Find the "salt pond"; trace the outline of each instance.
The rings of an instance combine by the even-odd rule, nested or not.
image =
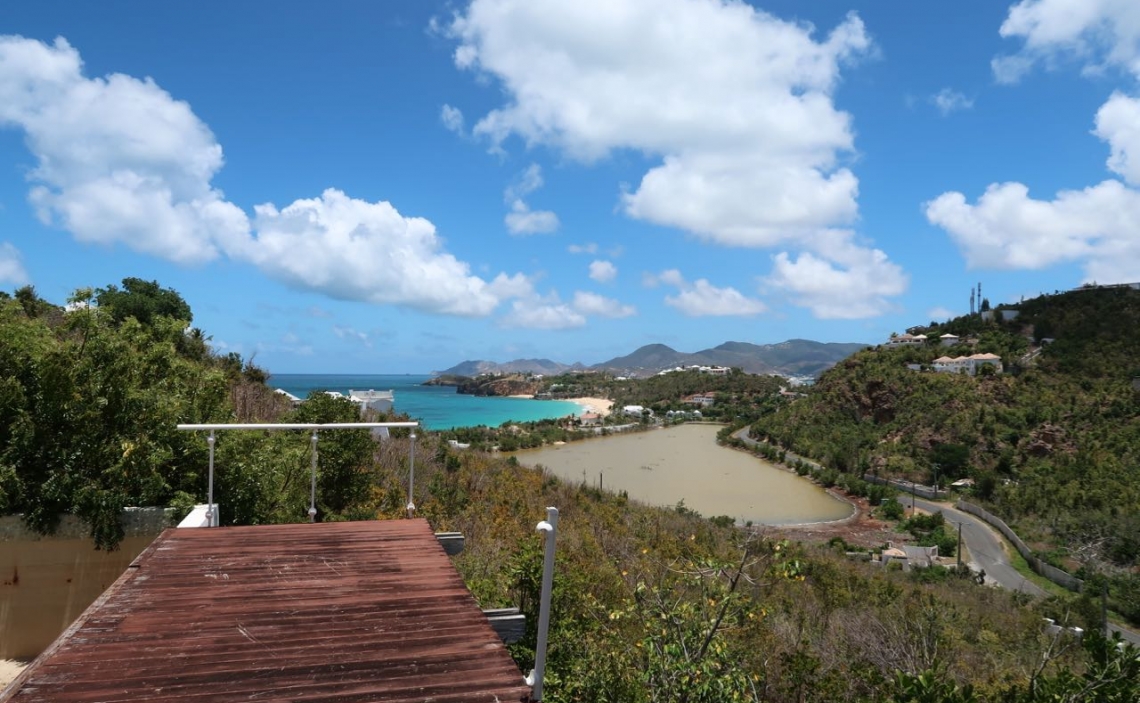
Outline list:
[[[851,505],[832,496],[818,486],[790,472],[745,453],[715,444],[719,426],[687,424],[653,431],[618,435],[516,453],[519,462],[528,466],[542,465],[563,479],[597,485],[600,479],[605,488],[615,491],[625,490],[630,497],[654,505],[674,506],[683,500],[685,506],[706,516],[729,515],[741,522],[776,525],[830,521],[848,517],[854,511]]]

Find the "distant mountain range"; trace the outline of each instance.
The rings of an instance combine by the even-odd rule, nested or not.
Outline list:
[[[520,359],[504,363],[498,363],[484,360],[469,360],[437,373],[472,377],[489,373],[527,373],[554,375],[577,370],[605,371],[616,375],[647,376],[669,368],[695,365],[736,367],[753,374],[776,374],[788,376],[815,376],[868,344],[858,343],[823,343],[807,340],[795,339],[776,344],[759,345],[743,342],[727,342],[716,347],[692,353],[679,352],[664,344],[646,345],[627,355],[589,366],[580,363],[566,364],[546,359]]]

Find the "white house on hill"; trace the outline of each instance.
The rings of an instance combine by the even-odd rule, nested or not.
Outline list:
[[[931,363],[935,371],[947,373],[966,373],[971,376],[977,375],[981,368],[987,365],[993,367],[996,373],[1001,373],[1003,368],[1000,356],[989,353],[951,358],[947,356],[940,357]]]
[[[886,346],[891,347],[916,346],[920,346],[925,344],[927,340],[927,336],[923,334],[913,335],[906,333],[902,335],[894,335],[886,342]]]

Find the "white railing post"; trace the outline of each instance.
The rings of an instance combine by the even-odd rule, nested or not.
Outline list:
[[[215,431],[211,430],[207,439],[209,451],[208,493],[208,502],[206,515],[208,528],[217,526],[216,511],[215,511],[213,494],[214,474],[215,444],[216,442]]]
[[[547,507],[547,520],[537,523],[536,530],[544,534],[545,549],[535,658],[535,666],[525,682],[532,687],[532,699],[536,701],[542,700],[552,592],[552,584],[555,560],[555,545],[559,513],[556,507]]]
[[[415,449],[416,434],[413,430],[410,434],[409,469],[408,494],[408,499],[406,508],[409,519],[413,517],[416,509],[414,502],[414,471]]]
[[[314,429],[311,436],[311,494],[310,507],[308,513],[311,523],[315,521],[317,510],[315,504],[316,485],[317,475],[318,453],[317,445],[318,441],[318,431]]]

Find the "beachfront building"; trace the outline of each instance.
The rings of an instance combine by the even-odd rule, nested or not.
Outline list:
[[[600,414],[588,412],[581,415],[580,420],[580,426],[585,427],[595,427],[603,425],[603,418]]]
[[[282,389],[275,389],[275,393],[285,398],[291,405],[295,407],[303,401],[299,397]]]
[[[349,397],[352,401],[360,405],[362,414],[368,409],[380,414],[385,414],[391,412],[394,404],[394,394],[392,390],[384,391],[379,391],[373,390],[363,391],[349,390]]]
[[[652,410],[648,410],[640,405],[627,405],[622,408],[622,414],[629,416],[632,416],[640,418],[647,412],[652,417]]]

